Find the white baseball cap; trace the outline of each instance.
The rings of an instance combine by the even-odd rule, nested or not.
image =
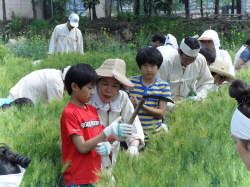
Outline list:
[[[78,27],[79,21],[79,16],[77,14],[73,13],[71,14],[70,14],[69,18],[68,18],[70,22],[70,25],[73,27]]]

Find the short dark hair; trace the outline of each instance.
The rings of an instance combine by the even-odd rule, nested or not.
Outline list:
[[[15,106],[20,110],[22,110],[22,107],[26,105],[33,106],[34,106],[34,104],[31,99],[24,97],[20,98],[15,99],[13,102],[12,102],[8,104],[2,104],[4,105],[0,106],[0,109],[4,110],[8,108],[9,108],[14,105]]]
[[[249,45],[250,47],[250,39],[249,37],[246,41],[246,45]]]
[[[235,98],[235,99],[238,103],[238,107],[237,107],[240,112],[248,118],[250,118],[250,86],[243,80],[239,79],[235,79],[231,84],[229,88],[229,93],[230,97]],[[248,147],[250,140],[244,140],[240,138],[241,143],[244,148],[249,151]]]
[[[152,42],[161,41],[159,42],[164,44],[166,39],[166,38],[163,34],[159,33],[158,33],[154,35],[152,39]]]
[[[216,57],[215,54],[216,53],[214,53],[208,48],[201,48],[199,52],[201,54],[205,57],[206,61],[212,63],[214,62]]]
[[[137,54],[136,57],[136,61],[139,68],[141,69],[141,65],[143,65],[147,63],[152,64],[154,64],[158,66],[158,68],[160,68],[163,61],[163,57],[161,53],[158,49],[154,48],[145,48],[141,49]]]
[[[82,87],[90,83],[96,84],[98,80],[98,76],[95,70],[88,64],[80,63],[78,64],[72,65],[69,69],[65,77],[65,86],[67,91],[70,96],[72,92],[71,84],[73,83],[73,82],[77,84],[80,89],[82,89]]]
[[[184,37],[184,43],[189,46],[192,50],[196,49],[200,49],[200,43],[197,38],[190,37],[186,37],[185,39]]]
[[[13,153],[8,145],[4,143],[0,143],[0,175],[12,174],[21,173],[21,171],[19,167],[17,166],[19,165],[24,168],[28,167],[32,159],[24,157],[16,153]]]

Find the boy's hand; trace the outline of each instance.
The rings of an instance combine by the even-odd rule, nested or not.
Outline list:
[[[103,143],[98,143],[96,147],[94,149],[100,156],[104,156],[104,157],[109,155],[110,153],[110,143],[108,142],[101,142]]]
[[[132,133],[132,126],[131,124],[119,123],[118,123],[115,121],[113,122],[107,127],[103,130],[103,131],[106,137],[109,137],[110,135],[114,135],[119,137],[123,136],[127,137],[131,135]]]
[[[130,97],[130,99],[134,107],[135,108],[136,108],[139,102],[138,101],[136,97],[135,96],[131,96],[133,97]]]

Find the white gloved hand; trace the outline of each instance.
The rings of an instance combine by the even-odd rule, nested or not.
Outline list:
[[[105,133],[106,137],[110,137],[108,136],[113,135],[120,137],[123,136],[127,137],[131,135],[132,133],[132,125],[123,123],[117,123],[116,121],[114,122],[113,122],[102,131]]]
[[[199,97],[197,96],[191,96],[187,98],[193,101],[195,101],[199,99]]]
[[[110,153],[110,143],[108,142],[100,142],[102,143],[98,143],[97,145],[94,149],[100,156],[104,156],[104,157],[109,155]]]
[[[138,151],[138,147],[136,146],[131,145],[130,147],[129,145],[127,152],[132,156],[138,155],[139,154]]]

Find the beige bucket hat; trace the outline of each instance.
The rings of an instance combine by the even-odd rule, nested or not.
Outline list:
[[[209,70],[212,72],[214,72],[220,75],[227,77],[227,81],[230,82],[234,80],[235,78],[236,80],[236,77],[232,75],[229,72],[228,74],[229,70],[229,65],[223,61],[219,60],[216,60],[214,63],[209,66]]]
[[[96,68],[96,73],[97,73],[99,77],[109,77],[114,78],[120,82],[123,85],[124,89],[132,90],[134,89],[134,85],[126,76],[126,64],[123,60],[119,59],[108,59],[103,62],[103,63],[97,70]]]

